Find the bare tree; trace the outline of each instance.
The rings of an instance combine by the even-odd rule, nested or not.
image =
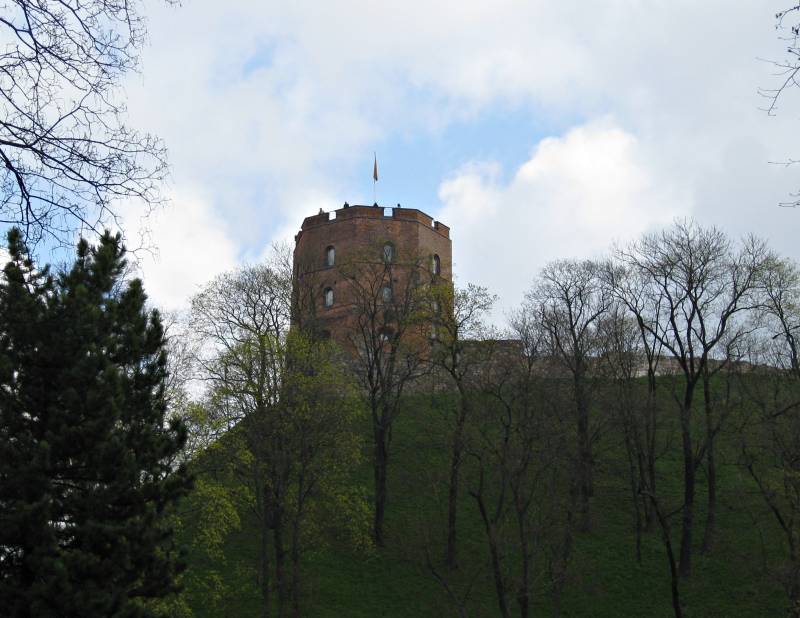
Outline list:
[[[617,258],[646,284],[640,306],[628,304],[641,326],[670,355],[682,377],[681,387],[675,398],[679,409],[683,458],[683,486],[682,527],[679,566],[681,575],[689,575],[691,571],[692,537],[695,494],[695,474],[705,456],[708,476],[708,519],[706,533],[708,546],[713,530],[716,502],[716,486],[714,438],[721,427],[705,390],[709,387],[715,353],[723,360],[715,365],[719,369],[727,356],[719,350],[736,337],[736,316],[758,303],[755,297],[760,275],[767,258],[766,249],[762,242],[749,237],[737,250],[722,232],[714,228],[704,228],[692,221],[676,221],[672,227],[659,233],[646,235],[626,249],[618,251]],[[697,452],[692,422],[696,388],[704,389],[706,432]]]
[[[180,457],[186,461],[195,460],[196,467],[198,456],[212,445],[228,430],[232,428],[231,422],[226,416],[214,416],[216,408],[200,396],[197,388],[194,361],[197,355],[198,339],[193,336],[189,315],[182,312],[167,312],[164,318],[168,354],[167,358],[168,374],[165,392],[169,415],[180,419],[187,428],[187,440]]]
[[[379,248],[337,267],[345,281],[346,289],[343,302],[349,305],[348,344],[355,376],[365,394],[372,423],[373,444],[374,500],[373,534],[375,543],[380,547],[385,545],[384,524],[387,495],[387,478],[393,426],[398,416],[403,395],[409,385],[428,370],[424,361],[430,354],[430,292],[431,274],[425,267],[431,260],[415,256],[400,262],[393,253],[383,253]],[[383,259],[375,259],[373,255],[383,255]]]
[[[787,92],[800,85],[798,81],[798,71],[800,71],[800,4],[795,2],[774,13],[775,27],[778,38],[785,46],[785,52],[781,58],[766,61],[774,67],[773,77],[775,82],[768,86],[759,88],[758,92],[765,100],[764,110],[770,115],[777,114],[780,100],[786,98]],[[800,194],[796,192],[790,194],[790,200],[779,203],[779,206],[796,208],[800,203]],[[787,166],[795,164],[799,161],[793,157],[777,163]]]
[[[659,456],[659,430],[656,382],[661,355],[659,342],[645,326],[645,320],[653,321],[653,316],[646,312],[651,309],[659,310],[659,303],[651,307],[647,304],[648,285],[641,275],[609,262],[605,265],[603,274],[615,298],[608,315],[603,318],[600,327],[601,356],[612,385],[610,408],[616,411],[621,428],[627,456],[636,534],[636,559],[641,563],[641,545],[643,529],[658,525],[669,566],[672,604],[676,618],[682,618],[683,611],[680,599],[678,565],[672,542],[670,518],[673,513],[665,512],[657,494],[656,477],[656,463]],[[639,377],[644,369],[647,377],[645,397],[640,396]]]
[[[487,344],[481,341],[486,339],[487,331],[485,320],[496,299],[484,287],[468,284],[466,288],[453,288],[449,283],[434,287],[432,294],[432,319],[436,331],[432,359],[435,364],[444,371],[455,386],[457,393],[457,402],[453,417],[448,493],[447,541],[445,563],[450,570],[457,567],[457,520],[461,465],[463,460],[466,425],[471,415],[472,401],[474,397],[474,371],[480,371],[490,359]]]
[[[57,243],[69,242],[76,231],[99,231],[114,217],[113,202],[117,199],[138,199],[149,207],[159,202],[159,185],[167,171],[164,145],[154,136],[138,133],[124,125],[125,109],[119,86],[122,76],[138,67],[138,52],[146,38],[145,23],[138,0],[37,1],[12,0],[4,5],[0,25],[4,43],[0,55],[0,162],[2,166],[0,205],[0,222],[20,226],[29,245],[46,236]]]
[[[780,319],[768,324],[751,342],[748,359],[752,368],[750,373],[740,375],[742,389],[753,411],[745,430],[741,432],[741,464],[747,470],[770,513],[783,535],[785,557],[777,571],[777,578],[785,589],[789,602],[789,616],[800,617],[800,496],[800,378],[793,367],[795,351],[790,339],[781,333]],[[773,310],[786,317],[791,315],[796,320],[798,307],[788,301],[791,296],[796,300],[798,289],[785,288],[778,305],[773,305]]]
[[[772,257],[763,272],[762,285],[764,296],[760,309],[764,315],[764,326],[774,340],[779,338],[784,343],[786,356],[780,364],[800,380],[800,360],[796,332],[800,326],[800,273],[795,263],[787,259]]]
[[[759,94],[765,98],[768,104],[765,111],[772,115],[776,113],[779,100],[786,90],[800,85],[797,78],[800,70],[800,45],[797,41],[800,37],[800,4],[795,3],[775,13],[775,26],[779,39],[786,44],[784,59],[771,61],[776,69],[777,84],[767,88],[759,88]]]
[[[513,353],[500,355],[480,371],[481,390],[486,402],[474,410],[475,418],[468,428],[472,436],[465,447],[473,464],[468,479],[468,491],[479,511],[488,548],[495,590],[500,616],[511,616],[514,599],[521,618],[531,616],[535,582],[546,581],[558,616],[572,544],[573,494],[570,478],[573,474],[568,455],[569,432],[562,414],[558,394],[548,371],[549,363],[542,355],[543,343],[546,339],[540,324],[529,322],[527,312],[521,312],[514,320],[513,328],[521,344]]]
[[[669,514],[665,514],[656,495],[645,491],[646,497],[651,501],[653,510],[662,533],[662,541],[665,548],[670,571],[671,599],[675,618],[683,618],[683,613],[682,604],[680,599],[678,566],[671,538],[671,534],[669,520]]]
[[[658,290],[653,290],[646,275],[617,263],[606,262],[603,269],[603,276],[616,302],[611,323],[607,325],[603,340],[606,351],[606,360],[611,362],[611,374],[626,383],[630,379],[635,379],[643,368],[646,373],[646,395],[641,411],[628,419],[638,424],[638,429],[630,428],[635,439],[631,445],[636,449],[639,462],[640,478],[638,491],[645,489],[655,496],[657,491],[656,479],[657,439],[659,424],[657,389],[657,378],[661,356],[661,343],[646,327],[646,323],[658,323],[661,302],[652,302],[652,294],[660,295]],[[650,507],[652,501],[645,498],[642,502],[646,526],[649,530],[656,521],[654,512]],[[638,346],[630,338],[630,326],[619,312],[622,307],[632,316],[638,333]],[[637,357],[637,366],[631,366],[632,354]],[[647,313],[652,308],[656,314]]]
[[[589,503],[594,491],[592,445],[594,438],[590,417],[592,391],[590,362],[597,350],[596,332],[599,321],[609,307],[610,296],[599,274],[599,264],[591,261],[573,261],[561,260],[546,265],[539,275],[537,282],[527,296],[527,310],[539,314],[541,322],[548,336],[551,352],[571,378],[575,410],[577,443],[576,474],[579,501],[580,527],[585,530],[590,527],[590,510]]]
[[[749,362],[753,375],[740,375],[742,389],[754,412],[747,431],[742,431],[742,463],[754,481],[771,514],[784,535],[786,558],[777,575],[785,589],[790,603],[789,612],[790,616],[800,616],[800,512],[800,387],[800,369],[796,336],[800,323],[800,273],[796,264],[790,260],[773,257],[763,272],[762,282],[764,295],[759,317],[759,328],[750,339]]]
[[[635,541],[635,553],[637,562],[641,563],[641,545],[642,535],[651,512],[649,501],[643,491],[653,492],[648,485],[647,440],[648,418],[646,406],[643,410],[638,378],[644,355],[642,351],[639,329],[621,305],[617,304],[610,308],[608,315],[599,323],[599,353],[603,361],[602,372],[610,384],[608,408],[612,410],[624,442],[634,516]]]

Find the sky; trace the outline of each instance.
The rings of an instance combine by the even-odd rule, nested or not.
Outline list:
[[[500,297],[500,312],[519,304],[541,266],[553,259],[599,257],[615,242],[622,243],[687,215],[736,237],[755,232],[781,253],[800,260],[800,210],[778,207],[800,188],[800,168],[778,164],[800,156],[800,144],[794,139],[800,118],[800,96],[790,91],[772,117],[757,89],[773,87],[779,81],[769,60],[782,58],[785,46],[776,34],[774,14],[789,2],[703,0],[609,0],[604,3],[535,1],[383,2],[368,1],[305,2],[187,0],[181,7],[148,1],[149,41],[142,54],[142,69],[124,83],[131,125],[163,137],[171,155],[170,204],[143,222],[137,205],[122,204],[123,223],[130,238],[147,226],[154,253],[141,255],[140,270],[152,302],[167,309],[180,309],[200,286],[221,272],[263,259],[273,242],[292,239],[306,216],[352,203],[373,203],[373,152],[378,160],[377,198],[381,205],[419,208],[451,227],[456,282],[484,284]]]

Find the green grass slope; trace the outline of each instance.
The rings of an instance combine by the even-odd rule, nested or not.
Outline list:
[[[424,396],[408,397],[396,427],[391,447],[386,549],[356,553],[335,538],[305,554],[303,615],[315,617],[433,617],[458,615],[450,598],[426,565],[426,553],[439,565],[443,551],[448,428],[441,409],[448,401]],[[783,552],[782,537],[747,474],[737,464],[737,437],[724,434],[719,441],[719,498],[718,531],[715,548],[709,555],[700,555],[706,497],[703,471],[699,471],[695,535],[694,574],[680,584],[687,617],[761,617],[785,615],[786,600],[776,575]],[[630,491],[624,453],[612,434],[598,445],[592,532],[576,535],[561,611],[561,616],[612,617],[672,617],[667,558],[657,529],[644,536],[641,565],[636,562]],[[221,559],[190,557],[186,596],[197,618],[259,616],[259,598],[256,586],[258,531],[253,517],[241,507],[241,527],[227,536]],[[498,616],[482,525],[473,501],[464,494],[460,506],[460,569],[447,579],[457,593],[465,596],[469,617]],[[677,432],[659,466],[659,496],[676,506],[681,502],[681,464]],[[552,599],[539,585],[532,615],[553,615]],[[360,469],[354,471],[353,482],[369,488],[372,479],[368,453]],[[211,570],[220,573],[217,586],[198,585]],[[678,545],[678,520],[674,517],[673,544]]]

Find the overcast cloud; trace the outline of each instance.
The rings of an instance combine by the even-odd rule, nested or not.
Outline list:
[[[379,187],[381,203],[417,207],[451,225],[458,281],[489,284],[507,307],[519,302],[539,267],[551,258],[591,256],[676,216],[689,215],[738,235],[751,231],[768,238],[776,249],[800,259],[794,236],[800,212],[776,206],[800,185],[799,170],[768,164],[800,155],[795,139],[800,101],[787,98],[777,117],[765,115],[756,88],[774,83],[770,66],[757,58],[779,58],[783,49],[773,28],[773,13],[783,5],[753,1],[551,2],[292,2],[292,3],[191,1],[179,8],[149,5],[151,43],[144,53],[142,73],[127,84],[132,124],[162,135],[170,149],[173,172],[170,209],[149,222],[160,254],[142,261],[146,287],[157,304],[178,308],[200,284],[237,263],[258,259],[272,240],[291,238],[306,215],[339,207],[343,201],[371,203],[371,153],[377,149],[382,176]],[[138,231],[138,213],[128,212],[125,225]]]

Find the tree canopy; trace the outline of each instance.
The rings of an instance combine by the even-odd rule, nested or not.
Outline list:
[[[0,54],[0,223],[18,226],[29,243],[45,238],[58,243],[71,243],[76,230],[99,232],[114,217],[113,202],[117,198],[138,199],[149,205],[159,202],[159,185],[166,173],[166,151],[159,138],[133,130],[125,125],[125,106],[118,93],[121,77],[138,66],[138,52],[145,39],[145,23],[138,0],[41,1],[13,0],[4,5],[0,25],[0,37],[4,41]]]
[[[173,592],[181,567],[167,517],[170,505],[189,490],[190,475],[174,461],[186,438],[181,422],[167,420],[165,397],[166,360],[163,331],[158,313],[145,308],[146,297],[140,280],[123,281],[124,252],[119,235],[104,234],[96,248],[81,240],[72,269],[54,276],[48,268],[38,269],[28,255],[19,230],[9,232],[10,259],[0,280],[0,605],[7,616],[153,616],[147,601]]]

